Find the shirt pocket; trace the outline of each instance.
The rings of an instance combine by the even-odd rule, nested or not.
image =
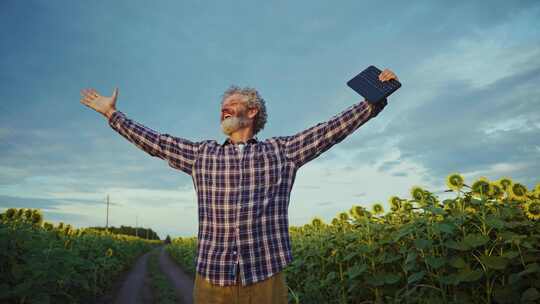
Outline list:
[[[260,189],[264,189],[268,190],[274,187],[280,183],[282,170],[281,166],[282,162],[278,154],[274,152],[270,151],[265,151],[256,154],[254,168],[253,173],[255,176],[255,188]]]

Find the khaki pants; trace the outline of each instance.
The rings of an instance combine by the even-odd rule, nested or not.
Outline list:
[[[237,270],[237,281],[235,285],[223,286],[213,285],[196,272],[193,294],[194,304],[284,304],[288,304],[288,290],[286,285],[284,272],[282,271],[265,280],[251,284],[245,287],[240,284],[240,276]]]

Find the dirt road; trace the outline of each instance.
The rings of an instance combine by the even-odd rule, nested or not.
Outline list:
[[[126,274],[121,277],[120,282],[116,282],[110,294],[104,296],[95,303],[103,304],[107,303],[122,304],[153,304],[152,292],[147,269],[147,264],[151,251],[141,256],[136,262],[133,268]],[[171,258],[165,250],[164,246],[156,248],[152,251],[158,251],[159,257],[159,263],[160,269],[168,278],[182,304],[189,304],[193,303],[192,293],[193,291],[194,279],[183,271]]]

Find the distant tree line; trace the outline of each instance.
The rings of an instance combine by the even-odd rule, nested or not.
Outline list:
[[[112,233],[117,234],[121,234],[128,235],[137,236],[144,239],[153,240],[160,240],[160,239],[156,232],[149,228],[147,228],[126,226],[122,226],[118,227],[110,226],[107,230]],[[106,227],[90,227],[88,228],[99,230],[106,230]]]

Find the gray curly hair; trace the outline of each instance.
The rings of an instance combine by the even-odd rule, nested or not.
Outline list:
[[[265,101],[256,89],[249,87],[240,88],[240,87],[235,85],[231,85],[224,93],[222,96],[221,105],[223,105],[224,101],[230,96],[236,94],[241,95],[245,97],[246,105],[249,109],[254,108],[258,109],[258,113],[254,119],[254,123],[253,128],[254,134],[256,134],[263,129],[267,121],[267,113],[266,108]]]

